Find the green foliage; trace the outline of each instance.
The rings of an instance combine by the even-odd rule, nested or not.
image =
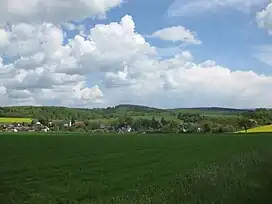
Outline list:
[[[187,113],[178,113],[177,118],[181,120],[185,123],[197,123],[203,120],[205,118],[199,114]]]
[[[238,126],[244,128],[244,129],[247,134],[247,130],[250,128],[254,127],[255,124],[253,120],[251,119],[249,119],[245,117],[241,118],[238,120]]]
[[[161,122],[162,125],[167,125],[168,123],[167,119],[166,121],[164,117],[162,117],[160,122]]]
[[[272,122],[272,110],[266,109],[256,109],[254,112],[254,110],[246,112],[245,111],[242,115],[247,118],[255,119],[258,123],[260,125],[267,125]]]
[[[169,110],[159,109],[141,106],[129,105],[121,105],[119,106],[100,109],[87,109],[59,107],[50,106],[40,107],[27,106],[13,107],[0,107],[0,116],[14,117],[16,116],[33,118],[37,119],[41,117],[49,118],[52,120],[66,120],[70,119],[82,121],[84,120],[103,119],[108,119],[116,117],[118,118],[126,115],[132,117],[137,117],[141,116],[142,117],[151,116],[150,119],[154,116],[160,116],[160,119],[163,115],[166,120],[175,118],[176,113],[176,109]],[[185,116],[194,116],[197,118],[202,117],[201,115],[205,116],[206,110],[204,109],[194,109],[199,112],[191,114],[189,109],[182,114]],[[236,114],[240,113],[237,109]],[[231,108],[229,113],[233,112]],[[203,113],[200,111],[204,111]],[[221,113],[219,109],[219,113]],[[227,110],[224,111],[227,112]]]
[[[211,125],[209,123],[205,123],[203,127],[204,132],[206,133],[210,133],[212,130]]]
[[[139,131],[142,127],[142,121],[139,119],[135,119],[132,124],[133,129],[136,129],[134,130]]]

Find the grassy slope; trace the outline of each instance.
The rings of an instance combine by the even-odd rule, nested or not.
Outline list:
[[[248,133],[272,133],[272,125],[265,125],[267,126],[262,126],[254,128],[248,130]],[[240,133],[244,133],[246,131],[240,131]]]
[[[78,203],[82,204],[89,203],[149,203],[227,203],[248,203],[249,199],[265,203],[266,199],[271,199],[270,192],[266,189],[271,189],[272,172],[270,170],[272,166],[272,152],[271,148],[272,136],[264,135],[246,137],[240,136],[199,136],[195,135],[183,136],[178,135],[138,136],[98,136],[88,137],[79,135],[66,137],[60,136],[43,136],[39,137],[23,135],[11,137],[7,135],[0,135],[0,204],[13,203],[19,204],[24,203]]]
[[[21,123],[25,122],[26,123],[31,123],[32,119],[30,118],[14,118],[4,117],[0,117],[0,123]]]

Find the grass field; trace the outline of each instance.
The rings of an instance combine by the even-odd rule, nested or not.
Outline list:
[[[265,125],[267,126],[262,126],[250,129],[246,132],[250,133],[272,133],[272,125]],[[244,133],[246,131],[240,131],[240,133]]]
[[[272,197],[271,193],[272,185],[272,151],[271,147],[272,139],[271,134],[263,134],[246,136],[234,135],[215,136],[181,135],[112,136],[60,135],[52,135],[18,134],[2,135],[0,137],[0,204],[20,204],[24,203],[39,204],[49,204],[66,203],[72,204],[107,203],[121,203],[126,204],[135,203],[142,204],[153,203],[157,204],[166,203],[234,203],[270,203]]]
[[[0,117],[0,123],[21,123],[25,122],[26,123],[31,123],[32,121],[32,119],[30,118],[12,118],[4,117]]]

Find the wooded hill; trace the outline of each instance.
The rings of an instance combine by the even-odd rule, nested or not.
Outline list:
[[[37,107],[33,106],[24,106],[4,107],[0,107],[0,117],[20,117],[39,118],[44,117],[52,119],[58,119],[62,120],[71,118],[72,117],[78,120],[85,120],[102,119],[118,117],[122,116],[127,115],[134,117],[148,117],[157,116],[172,117],[176,117],[178,113],[187,113],[198,114],[206,116],[237,116],[249,110],[238,109],[218,108],[220,107],[202,108],[166,109],[160,109],[151,107],[134,105],[128,105],[120,105],[113,107],[104,108],[98,109],[91,109],[73,108],[50,106]]]

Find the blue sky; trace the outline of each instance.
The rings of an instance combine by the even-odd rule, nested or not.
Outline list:
[[[144,36],[148,35],[160,29],[168,27],[181,25],[197,33],[198,38],[202,41],[202,45],[191,45],[186,49],[191,51],[196,62],[201,62],[208,59],[216,61],[220,65],[227,67],[233,70],[252,70],[257,73],[272,74],[272,67],[258,60],[253,56],[256,54],[258,46],[272,44],[272,38],[268,35],[266,30],[258,28],[255,20],[257,11],[264,7],[265,3],[261,3],[258,7],[252,8],[252,12],[242,12],[234,9],[224,8],[219,8],[218,11],[209,11],[191,16],[173,16],[169,15],[169,10],[176,0],[128,0],[120,7],[114,8],[107,13],[107,18],[102,20],[86,19],[82,23],[89,27],[91,27],[98,23],[107,24],[114,21],[119,22],[122,17],[127,14],[132,16],[136,25],[136,31]],[[157,47],[168,48],[175,47],[175,44],[155,39],[146,38],[151,44]],[[180,0],[180,4],[187,1]]]
[[[272,95],[266,94],[271,90],[272,84],[272,13],[272,0],[133,0],[88,0],[74,1],[50,0],[43,4],[37,4],[40,0],[26,0],[24,5],[20,4],[21,0],[14,0],[11,8],[8,0],[4,0],[4,7],[0,7],[0,103],[10,105],[44,105],[53,104],[65,106],[104,107],[124,103],[149,105],[157,107],[182,107],[217,106],[246,108],[259,107],[272,107]]]

